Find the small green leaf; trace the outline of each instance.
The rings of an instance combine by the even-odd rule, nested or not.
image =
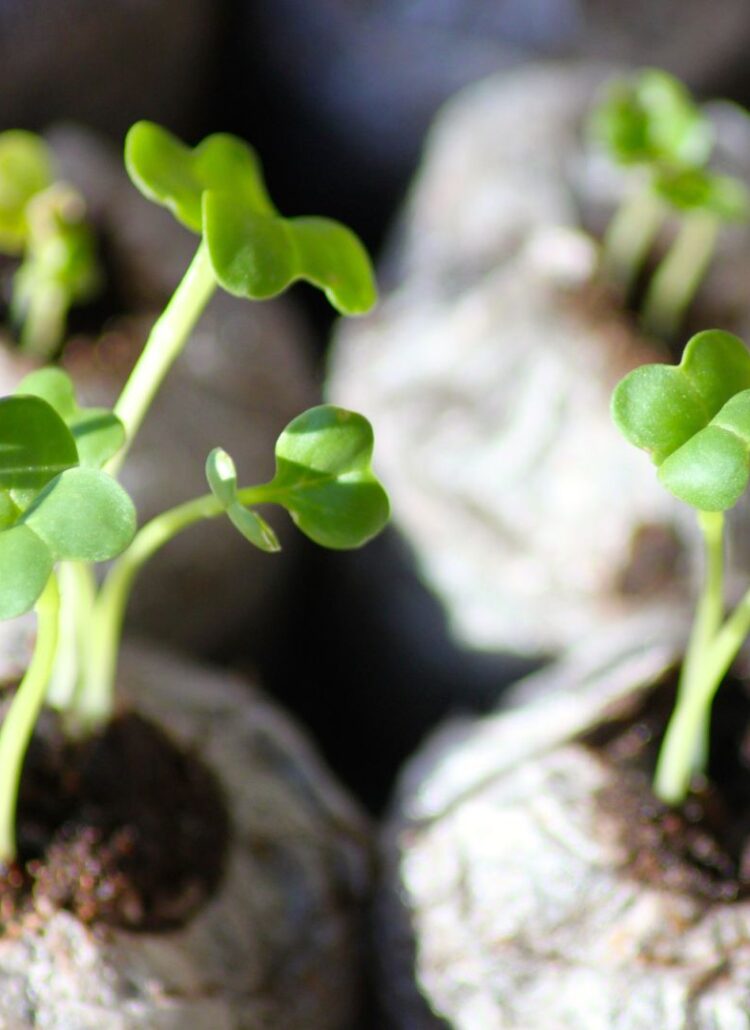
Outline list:
[[[77,404],[72,383],[69,376],[59,368],[47,367],[31,373],[24,378],[17,388],[17,393],[34,395],[48,402],[68,426],[76,443],[81,466],[101,469],[125,442],[124,426],[114,413],[104,408],[80,408]]]
[[[316,217],[285,219],[279,216],[262,215],[246,207],[241,207],[227,194],[207,192],[204,199],[204,233],[215,275],[221,286],[233,295],[254,299],[263,299],[277,295],[298,279],[304,279],[323,290],[332,306],[345,315],[361,314],[371,309],[377,299],[374,278],[368,255],[355,234],[338,222]]]
[[[274,210],[264,185],[260,163],[254,149],[237,137],[227,134],[213,134],[191,149],[166,130],[151,122],[141,120],[128,131],[125,144],[125,164],[131,180],[147,198],[168,208],[177,219],[194,232],[200,233],[202,229],[202,193],[208,189],[219,190],[229,195],[235,203],[258,213],[270,213]]]
[[[33,530],[45,543],[54,559],[93,561],[109,560],[119,554],[131,541],[136,529],[135,509],[126,492],[112,477],[98,470],[86,468],[74,468],[63,473],[46,487],[21,518],[21,523]]]
[[[0,397],[0,489],[18,491],[38,491],[64,470],[77,465],[79,460],[78,452],[71,432],[50,404],[38,397],[30,396]]]
[[[211,491],[225,509],[236,500],[237,479],[236,467],[232,458],[222,448],[215,448],[208,456],[205,467],[206,475]]]
[[[227,506],[227,513],[235,528],[253,545],[268,553],[274,553],[281,550],[281,546],[277,536],[271,527],[256,511],[244,507],[237,501]]]
[[[654,179],[654,190],[672,206],[680,211],[702,210],[709,211],[722,221],[741,221],[747,219],[750,208],[750,199],[747,189],[739,180],[724,176],[717,176],[705,170],[692,168],[678,169],[667,168],[659,170]]]
[[[619,80],[609,85],[604,100],[595,108],[591,123],[592,133],[610,152],[614,160],[624,164],[662,162],[680,166],[699,166],[705,163],[710,153],[713,141],[711,125],[694,103],[685,87],[676,79],[661,70],[646,70],[627,80]]]
[[[371,470],[373,435],[369,422],[361,415],[328,405],[311,409],[294,419],[281,434],[276,444],[276,473],[268,488],[269,498],[287,508],[298,527],[314,541],[329,548],[346,549],[360,546],[379,532],[388,520],[389,508],[387,495]]]
[[[613,395],[612,412],[615,423],[628,440],[635,445],[651,452],[654,462],[659,465],[696,433],[707,426],[711,420],[735,393],[750,388],[750,354],[741,340],[732,334],[717,330],[710,330],[698,334],[689,341],[679,367],[657,364],[638,367],[621,381]]]
[[[28,233],[27,206],[32,197],[49,186],[52,181],[52,171],[49,151],[43,140],[35,134],[21,130],[9,130],[0,134],[0,251],[13,254],[21,253]]]
[[[14,618],[30,610],[42,592],[53,567],[53,560],[48,547],[29,526],[18,525],[0,533],[0,611],[0,620]]]
[[[281,548],[277,536],[265,520],[254,511],[244,507],[237,499],[237,484],[236,467],[231,457],[222,448],[216,448],[209,454],[206,464],[206,475],[211,491],[225,510],[233,524],[248,541],[265,552],[278,552]]]
[[[750,354],[738,338],[720,331],[709,331],[697,335],[689,342],[679,366],[652,365],[636,369],[619,384],[613,396],[613,414],[616,424],[631,442],[650,451],[659,469],[659,479],[671,493],[699,510],[710,512],[724,511],[733,506],[746,490],[750,473]]]

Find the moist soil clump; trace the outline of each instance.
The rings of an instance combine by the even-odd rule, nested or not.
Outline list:
[[[724,902],[750,896],[750,693],[747,682],[731,680],[721,685],[715,702],[711,728],[709,769],[707,777],[692,791],[683,805],[673,809],[657,799],[650,788],[661,742],[674,702],[676,683],[674,679],[646,694],[636,715],[608,722],[582,740],[612,767],[607,786],[600,791],[596,802],[602,817],[615,827],[621,845],[626,849],[628,871],[639,880],[667,890],[698,896],[710,902]]]
[[[63,737],[57,716],[44,714],[26,757],[20,791],[17,826],[19,858],[0,879],[0,931],[11,934],[21,921],[42,917],[55,909],[67,909],[87,924],[106,924],[134,930],[162,931],[184,924],[214,891],[221,879],[229,838],[229,822],[220,787],[212,773],[193,755],[174,744],[161,729],[135,714],[118,715],[100,735],[90,741],[73,743]]]

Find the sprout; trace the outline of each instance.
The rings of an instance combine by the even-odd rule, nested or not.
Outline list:
[[[373,433],[363,416],[326,404],[295,417],[276,441],[276,473],[269,483],[239,488],[233,459],[219,447],[207,457],[206,472],[210,492],[158,515],[138,530],[132,502],[115,478],[160,384],[217,287],[251,298],[273,296],[301,277],[320,287],[338,310],[354,315],[370,308],[376,299],[370,262],[359,240],[343,225],[323,218],[284,219],[274,210],[265,190],[257,157],[246,143],[228,135],[212,135],[192,151],[160,127],[141,121],[128,134],[125,159],[132,178],[145,195],[169,208],[179,220],[201,236],[195,257],[153,330],[113,410],[80,408],[68,375],[50,367],[26,376],[13,396],[0,399],[0,618],[11,618],[35,608],[38,616],[37,643],[33,657],[0,731],[0,861],[15,858],[15,807],[21,764],[44,698],[61,710],[70,734],[93,734],[111,717],[118,650],[126,605],[135,577],[146,560],[180,532],[199,521],[226,515],[250,543],[269,553],[280,549],[277,536],[255,507],[268,502],[285,508],[301,531],[320,545],[335,549],[360,547],[381,530],[389,515],[388,497],[371,470]],[[115,559],[97,588],[90,564]]]
[[[683,802],[694,777],[705,774],[708,757],[708,732],[712,700],[723,678],[750,631],[750,590],[727,617],[724,610],[724,512],[735,505],[747,488],[750,477],[750,354],[741,340],[729,333],[711,330],[692,337],[678,366],[658,364],[639,367],[622,380],[613,394],[612,409],[615,424],[632,444],[649,452],[658,470],[658,477],[667,490],[697,510],[698,523],[704,539],[706,559],[705,578],[678,687],[677,702],[664,739],[655,775],[654,792],[669,805]]]
[[[90,300],[101,287],[101,275],[96,256],[93,234],[86,221],[86,205],[75,188],[54,180],[51,155],[42,139],[28,132],[10,130],[0,134],[0,252],[21,257],[21,264],[14,277],[11,305],[12,322],[20,329],[21,349],[42,358],[55,357],[63,342],[69,307]]]
[[[670,209],[681,223],[673,243],[651,279],[641,313],[645,331],[668,340],[674,336],[704,276],[714,252],[720,224],[745,220],[750,212],[748,192],[739,180],[714,174],[707,167],[713,146],[713,129],[680,82],[663,72],[648,69],[631,79],[610,84],[604,98],[592,114],[590,132],[616,163],[634,169],[634,188],[617,211],[605,235],[602,257],[602,270],[624,299],[628,299]]]

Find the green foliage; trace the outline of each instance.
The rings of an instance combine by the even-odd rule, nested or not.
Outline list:
[[[618,386],[613,396],[612,409],[615,422],[630,442],[650,452],[664,486],[682,500],[702,511],[723,511],[733,506],[745,492],[750,474],[750,354],[740,339],[728,333],[712,330],[698,334],[688,343],[679,366],[656,364],[636,368]]]
[[[82,467],[73,427],[82,425],[89,452],[103,453],[100,440],[108,439],[104,452],[113,445],[112,414],[101,415],[106,428],[92,429],[87,412],[77,407],[68,378],[58,370],[43,370],[26,380],[53,398],[53,403],[32,392],[0,398],[0,618],[10,618],[27,612],[39,598],[56,560],[102,561],[117,556],[127,545],[135,533],[135,511],[128,496],[115,480],[96,467]]]
[[[675,169],[670,167],[654,171],[653,190],[675,209],[682,212],[707,211],[723,222],[734,222],[746,220],[750,211],[750,198],[746,188],[738,179],[713,174],[699,168],[683,168]]]
[[[112,411],[103,407],[80,408],[76,400],[73,385],[68,375],[58,368],[47,367],[28,374],[17,387],[17,393],[36,396],[46,401],[64,422],[74,439],[81,465],[101,469],[118,452],[125,442],[125,432],[122,424]]]
[[[353,233],[339,222],[317,217],[285,219],[275,210],[265,188],[258,158],[250,146],[233,136],[221,134],[208,137],[192,150],[164,129],[149,122],[139,122],[131,129],[126,140],[125,159],[130,178],[146,197],[168,208],[182,224],[204,236],[217,282],[230,293],[250,299],[265,299],[278,294],[300,278],[322,288],[331,304],[341,313],[351,315],[364,313],[373,306],[376,296],[373,273],[366,251]]]
[[[230,456],[220,448],[216,448],[210,454],[206,463],[206,476],[212,492],[223,508],[238,531],[251,543],[262,550],[270,553],[280,551],[280,544],[274,531],[260,515],[242,505],[237,496],[237,481],[235,465]]]
[[[358,548],[382,530],[389,516],[388,497],[371,469],[374,439],[371,425],[363,416],[331,405],[322,405],[306,411],[291,422],[281,434],[276,445],[276,473],[268,488],[269,498],[285,507],[300,530],[317,543],[330,549]]]
[[[51,160],[47,145],[35,134],[20,130],[8,130],[0,134],[0,251],[11,254],[21,253],[26,242],[28,232],[27,207],[33,197],[48,187],[53,181]]]
[[[605,97],[595,110],[591,120],[591,129],[595,137],[606,147],[617,162],[624,164],[643,164],[662,163],[681,167],[702,165],[709,156],[713,141],[713,133],[709,122],[696,106],[687,90],[677,79],[660,70],[646,70],[631,78],[609,84]]]

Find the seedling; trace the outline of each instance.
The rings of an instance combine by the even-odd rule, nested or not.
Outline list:
[[[277,438],[275,476],[267,483],[239,488],[233,460],[216,447],[205,462],[209,493],[162,513],[137,530],[134,507],[115,477],[161,382],[183,347],[217,285],[246,298],[275,296],[301,277],[322,288],[335,308],[346,315],[364,312],[374,304],[375,290],[369,259],[357,238],[341,224],[322,218],[283,219],[274,208],[264,188],[257,156],[245,142],[228,135],[211,135],[192,151],[160,127],[142,121],[132,128],[126,140],[126,164],[132,179],[145,195],[164,205],[200,237],[196,255],[151,335],[113,410],[79,408],[68,375],[53,367],[27,375],[13,396],[0,399],[0,618],[13,618],[36,607],[38,628],[35,652],[0,731],[0,860],[7,863],[15,857],[15,806],[20,773],[28,742],[45,699],[61,711],[71,735],[95,734],[111,717],[122,620],[133,581],[146,560],[177,534],[198,521],[225,515],[252,544],[269,553],[280,549],[276,535],[255,507],[266,502],[283,506],[303,533],[322,546],[337,549],[359,547],[381,530],[388,516],[388,498],[370,468],[373,444],[372,428],[362,416],[331,405],[315,407],[295,418]],[[91,563],[115,558],[98,587]]]
[[[11,320],[20,333],[20,349],[42,358],[51,358],[60,350],[65,334],[68,311],[75,304],[86,302],[95,295],[101,284],[101,275],[95,253],[94,237],[86,221],[86,207],[83,198],[72,186],[55,180],[51,155],[42,138],[24,131],[11,130],[0,134],[0,253],[21,257],[21,263],[14,277],[10,308]]]
[[[745,220],[750,212],[750,199],[744,185],[736,179],[715,174],[707,166],[713,147],[712,127],[680,82],[663,72],[648,69],[632,79],[613,83],[591,118],[592,133],[617,164],[633,169],[633,188],[616,213],[606,233],[602,253],[603,274],[627,300],[669,212],[679,220],[679,228],[671,246],[650,280],[642,310],[643,327],[651,334],[670,340],[676,333],[710,263],[721,223]]]
[[[656,770],[654,791],[667,804],[681,804],[695,778],[705,775],[708,757],[708,734],[712,702],[719,685],[750,631],[750,589],[730,614],[725,616],[724,583],[724,512],[733,507],[747,489],[750,472],[750,354],[741,340],[726,332],[713,330],[700,333],[689,341],[679,366],[657,364],[638,367],[623,379],[614,392],[612,406],[614,422],[629,441],[649,452],[658,470],[658,479],[673,495],[695,508],[705,547],[705,569],[703,585],[680,678],[675,709],[667,729]]]

